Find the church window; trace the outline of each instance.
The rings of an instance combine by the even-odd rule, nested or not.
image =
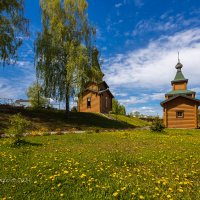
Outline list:
[[[90,97],[88,98],[87,99],[87,108],[91,108],[91,97]]]
[[[176,117],[179,118],[184,118],[184,111],[177,111],[176,113]]]

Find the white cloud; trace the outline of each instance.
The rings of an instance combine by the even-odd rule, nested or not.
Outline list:
[[[157,115],[162,116],[162,113],[159,111],[158,113],[158,107],[156,106],[143,106],[141,107],[134,107],[131,111],[132,113],[136,112],[136,111],[141,113],[142,114],[151,116],[155,116]]]
[[[160,21],[156,21],[153,19],[149,19],[151,20],[143,20],[139,22],[138,23],[135,27],[135,28],[132,34],[134,36],[138,35],[144,32],[148,32],[163,31],[167,31],[177,28],[178,25],[175,23],[171,21],[165,22],[167,23],[161,23]]]
[[[104,41],[105,39],[100,28],[98,26],[96,29],[96,38],[100,41]]]
[[[197,88],[193,88],[190,90],[197,92],[195,93],[200,93],[200,87],[195,87]],[[199,85],[200,85],[200,84],[199,83]]]
[[[114,7],[118,8],[122,6],[124,4],[120,3],[118,3],[114,5],[116,6]]]
[[[196,87],[195,85],[200,84],[199,78],[200,76],[200,71],[199,67],[200,61],[200,29],[193,29],[177,33],[172,36],[162,36],[156,40],[149,43],[146,48],[135,50],[114,56],[104,62],[105,64],[104,69],[106,73],[106,78],[108,82],[111,87],[116,88],[128,88],[137,89],[144,88],[156,91],[160,91],[160,89],[169,88],[170,86],[170,81],[174,78],[176,71],[174,67],[177,62],[177,52],[180,51],[180,55],[181,61],[184,66],[183,68],[183,72],[186,78],[189,78],[189,82],[191,87]]]
[[[158,19],[154,17],[147,19],[139,21],[135,26],[135,27],[132,33],[133,36],[140,35],[144,33],[151,32],[164,32],[169,33],[170,31],[179,30],[184,27],[190,27],[191,25],[196,26],[194,25],[199,25],[200,21],[199,17],[194,17],[187,19],[183,14],[171,15],[172,10],[170,10],[165,13],[162,14]]]
[[[127,106],[128,105],[139,104],[146,103],[148,101],[148,97],[146,96],[147,97],[134,96],[130,96],[130,97],[122,99],[119,100],[120,103]]]
[[[119,94],[118,96],[122,97],[119,100],[120,103],[127,106],[130,106],[138,104],[145,104],[149,102],[151,102],[157,100],[163,100],[165,96],[165,93],[159,93],[147,94],[143,93],[136,96],[128,96],[128,94],[126,93],[122,93],[122,95]]]
[[[0,98],[10,98],[15,100],[19,98],[27,98],[26,95],[27,88],[32,84],[35,79],[35,70],[33,65],[34,64],[29,61],[19,61],[13,66],[6,66],[6,69],[0,68],[1,75],[0,73]],[[4,78],[7,77],[9,78]]]
[[[164,99],[165,93],[154,93],[150,95],[149,96],[150,100],[163,100]]]
[[[134,0],[134,3],[136,7],[142,7],[144,4],[143,0]]]
[[[116,96],[123,97],[127,97],[128,95],[128,93],[122,93],[124,92],[120,93],[117,93],[113,92],[113,95]]]

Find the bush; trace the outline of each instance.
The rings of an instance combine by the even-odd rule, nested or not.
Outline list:
[[[76,105],[75,107],[74,105],[71,110],[71,112],[78,112],[77,109]]]
[[[164,128],[165,128],[163,123],[161,119],[158,117],[156,117],[152,123],[151,128],[150,126],[151,131],[156,132],[163,132]]]
[[[9,128],[6,129],[5,132],[6,133],[10,135],[14,136],[14,137],[16,141],[20,141],[20,140],[23,136],[23,135],[28,129],[31,124],[31,122],[22,117],[20,113],[17,114],[12,116],[9,119],[10,125],[9,123]]]

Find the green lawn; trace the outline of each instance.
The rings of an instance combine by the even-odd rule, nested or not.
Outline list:
[[[166,134],[157,134],[146,131],[136,130],[128,132],[93,133],[58,135],[49,136],[31,137],[26,138],[27,143],[18,148],[11,145],[11,139],[0,139],[0,198],[13,199],[68,199],[72,200],[87,199],[172,199],[200,199],[200,130],[166,130]]]

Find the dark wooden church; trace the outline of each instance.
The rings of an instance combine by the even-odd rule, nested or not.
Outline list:
[[[172,89],[173,90],[165,94],[165,101],[161,102],[161,106],[163,107],[164,119],[164,123],[165,127],[170,128],[198,128],[198,107],[200,104],[200,100],[196,99],[195,97],[196,93],[193,91],[187,89],[188,79],[185,78],[181,70],[183,66],[179,61],[177,65],[176,66],[177,72],[175,77],[173,81],[171,81]]]

